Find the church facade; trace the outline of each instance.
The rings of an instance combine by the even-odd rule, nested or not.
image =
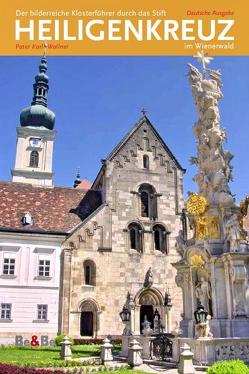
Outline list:
[[[171,264],[179,258],[175,245],[181,226],[181,213],[183,206],[183,186],[182,182],[184,170],[170,151],[148,119],[144,115],[106,159],[92,186],[92,192],[101,193],[101,204],[74,229],[63,245],[63,289],[61,302],[62,308],[62,331],[74,337],[83,336],[116,335],[122,333],[122,324],[119,314],[128,297],[129,307],[133,310],[131,324],[132,332],[140,334],[145,315],[153,325],[153,316],[156,310],[159,312],[163,330],[170,332],[173,323],[180,319],[181,307],[181,293],[175,282],[175,271]],[[150,275],[150,283],[146,280]]]
[[[0,342],[12,342],[17,334],[27,338],[34,334],[55,337],[57,333],[65,333],[75,338],[113,336],[121,335],[124,327],[119,315],[124,305],[130,306],[131,314],[131,329],[133,333],[141,333],[143,320],[148,319],[153,326],[154,314],[159,312],[162,331],[170,332],[180,317],[182,310],[182,299],[181,290],[175,283],[176,270],[171,264],[181,259],[176,247],[176,240],[182,227],[183,191],[183,175],[185,171],[174,156],[145,114],[103,162],[101,169],[92,185],[77,180],[74,188],[54,187],[52,170],[53,146],[56,134],[54,129],[55,115],[47,106],[48,81],[46,56],[43,56],[34,85],[34,95],[31,105],[20,113],[20,125],[17,129],[17,149],[15,166],[12,172],[12,182],[0,182],[0,275],[1,279],[0,314]]]

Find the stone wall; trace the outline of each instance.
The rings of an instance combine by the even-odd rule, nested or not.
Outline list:
[[[63,310],[63,323],[62,330],[72,336],[79,337],[80,333],[80,318],[82,310],[94,310],[94,335],[102,336],[108,334],[117,335],[122,333],[123,327],[119,314],[126,300],[128,291],[134,301],[138,318],[139,318],[139,296],[144,287],[145,276],[150,266],[153,273],[153,286],[161,301],[161,311],[164,307],[163,302],[165,292],[169,292],[172,298],[173,308],[173,322],[180,319],[180,315],[182,311],[181,290],[175,284],[176,271],[170,264],[180,259],[175,247],[175,239],[181,228],[180,213],[183,206],[182,185],[183,171],[175,159],[155,133],[153,127],[145,119],[139,123],[126,142],[105,161],[103,176],[93,188],[102,188],[104,202],[72,235],[65,243],[67,250],[66,262],[64,267]],[[157,203],[157,218],[141,217],[141,198],[139,194],[139,187],[144,183],[149,184],[155,191]],[[161,224],[169,233],[167,254],[155,249],[152,227],[157,223]],[[131,249],[128,226],[132,222],[139,223],[142,229],[143,252]],[[96,267],[96,276],[95,285],[86,285],[84,277],[84,265],[85,260],[92,260]],[[149,156],[149,170],[143,167],[143,155]],[[139,329],[139,320],[135,328]]]

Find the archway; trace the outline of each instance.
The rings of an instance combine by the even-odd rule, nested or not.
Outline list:
[[[162,295],[159,291],[154,288],[146,288],[148,289],[143,289],[137,296],[137,303],[139,307],[140,305],[139,311],[140,329],[140,333],[142,333],[143,327],[142,325],[146,316],[148,321],[151,323],[151,328],[155,327],[154,326],[154,314],[156,310],[157,309],[161,318],[162,322],[164,322],[164,300]]]
[[[91,336],[91,338],[94,334],[93,323],[93,312],[91,311],[83,311],[81,312],[80,327],[80,335],[83,336]]]
[[[141,305],[140,310],[140,333],[142,333],[143,327],[143,325],[142,325],[146,317],[149,322],[152,324],[150,326],[153,330],[154,324],[154,317],[153,306],[151,305]]]
[[[96,337],[97,335],[98,323],[98,309],[97,305],[95,301],[91,299],[85,299],[80,305],[80,315],[79,332],[80,336],[92,337]]]

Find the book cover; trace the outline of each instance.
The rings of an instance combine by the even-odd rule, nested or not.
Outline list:
[[[133,334],[143,346],[144,358],[167,359],[162,353],[158,353],[152,336],[182,337],[188,339],[192,350],[198,338],[235,339],[226,351],[221,340],[211,344],[206,357],[200,357],[196,349],[194,359],[203,364],[233,357],[232,344],[238,343],[236,358],[249,359],[243,345],[247,344],[249,308],[248,299],[248,181],[249,177],[247,144],[249,135],[249,53],[247,25],[249,6],[245,1],[211,1],[204,3],[192,0],[187,3],[163,1],[83,1],[73,0],[69,3],[53,0],[40,3],[14,0],[0,5],[1,126],[0,149],[0,343],[21,346],[45,346],[55,344],[56,336],[67,335],[76,342],[99,342],[107,336],[122,341],[122,355],[128,358],[128,341]],[[172,342],[168,345],[169,359],[179,361],[180,339],[173,358]],[[197,319],[204,314],[202,322]]]

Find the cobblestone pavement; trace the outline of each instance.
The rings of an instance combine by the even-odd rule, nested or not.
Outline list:
[[[148,373],[156,373],[158,374],[163,373],[172,374],[176,374],[178,373],[177,369],[168,369],[163,366],[150,365],[146,364],[142,364],[141,366],[135,368],[137,369],[135,370],[144,371]],[[196,371],[196,374],[201,374],[206,373],[203,371]]]

